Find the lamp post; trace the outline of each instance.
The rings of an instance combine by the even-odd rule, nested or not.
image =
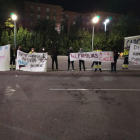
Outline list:
[[[14,46],[16,50],[16,24],[17,16],[13,13],[11,13],[12,20],[14,20]]]
[[[110,20],[108,19],[106,19],[104,23],[105,27],[105,31],[106,33],[106,28],[107,22],[108,24]]]
[[[95,16],[92,20],[93,24],[94,22],[93,27],[92,40],[92,52],[93,50],[93,46],[94,34],[94,24],[96,24],[99,20],[100,17],[99,16]]]

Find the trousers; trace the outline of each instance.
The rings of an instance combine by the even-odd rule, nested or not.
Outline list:
[[[83,64],[83,68],[85,71],[85,65],[84,60],[79,60],[79,67],[81,71],[81,62]]]
[[[70,59],[68,59],[68,69],[69,71],[70,63],[72,64],[72,68],[74,71],[74,61],[70,61]]]
[[[58,69],[58,63],[57,58],[52,58],[52,69],[54,69],[54,61],[56,65],[56,69]]]

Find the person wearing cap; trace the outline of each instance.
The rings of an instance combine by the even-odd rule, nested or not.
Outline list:
[[[68,61],[68,69],[69,71],[70,63],[71,62],[72,66],[72,71],[74,71],[74,61],[71,61],[70,62],[70,54],[73,53],[72,47],[70,47],[68,53],[67,51]]]
[[[31,48],[31,52],[30,50],[29,54],[33,53],[37,53],[34,51],[34,48]]]
[[[81,72],[81,62],[83,64],[83,68],[85,72],[85,64],[84,60],[79,60],[79,68]],[[82,48],[80,48],[79,53],[82,53],[83,52]]]

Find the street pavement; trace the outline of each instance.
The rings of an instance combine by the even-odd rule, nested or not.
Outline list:
[[[10,71],[4,72],[0,72],[0,140],[140,140],[140,71],[140,66],[130,64],[129,70],[122,70],[123,59],[119,58],[117,65],[117,73],[110,73],[110,63],[103,63],[102,66],[103,72],[94,72],[91,68],[91,62],[85,62],[86,66],[86,71],[78,71],[78,61],[75,61],[75,71],[67,71],[67,57],[60,56],[58,61],[59,65],[59,70],[51,71],[51,58],[48,59],[48,71],[43,73],[35,72]]]

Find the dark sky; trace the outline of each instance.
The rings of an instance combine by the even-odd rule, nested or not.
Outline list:
[[[65,10],[73,11],[78,12],[90,12],[98,10],[102,11],[118,13],[122,14],[126,14],[132,11],[140,13],[140,0],[28,0],[31,1],[38,1],[42,3],[46,3],[50,4],[61,5],[64,9]]]

